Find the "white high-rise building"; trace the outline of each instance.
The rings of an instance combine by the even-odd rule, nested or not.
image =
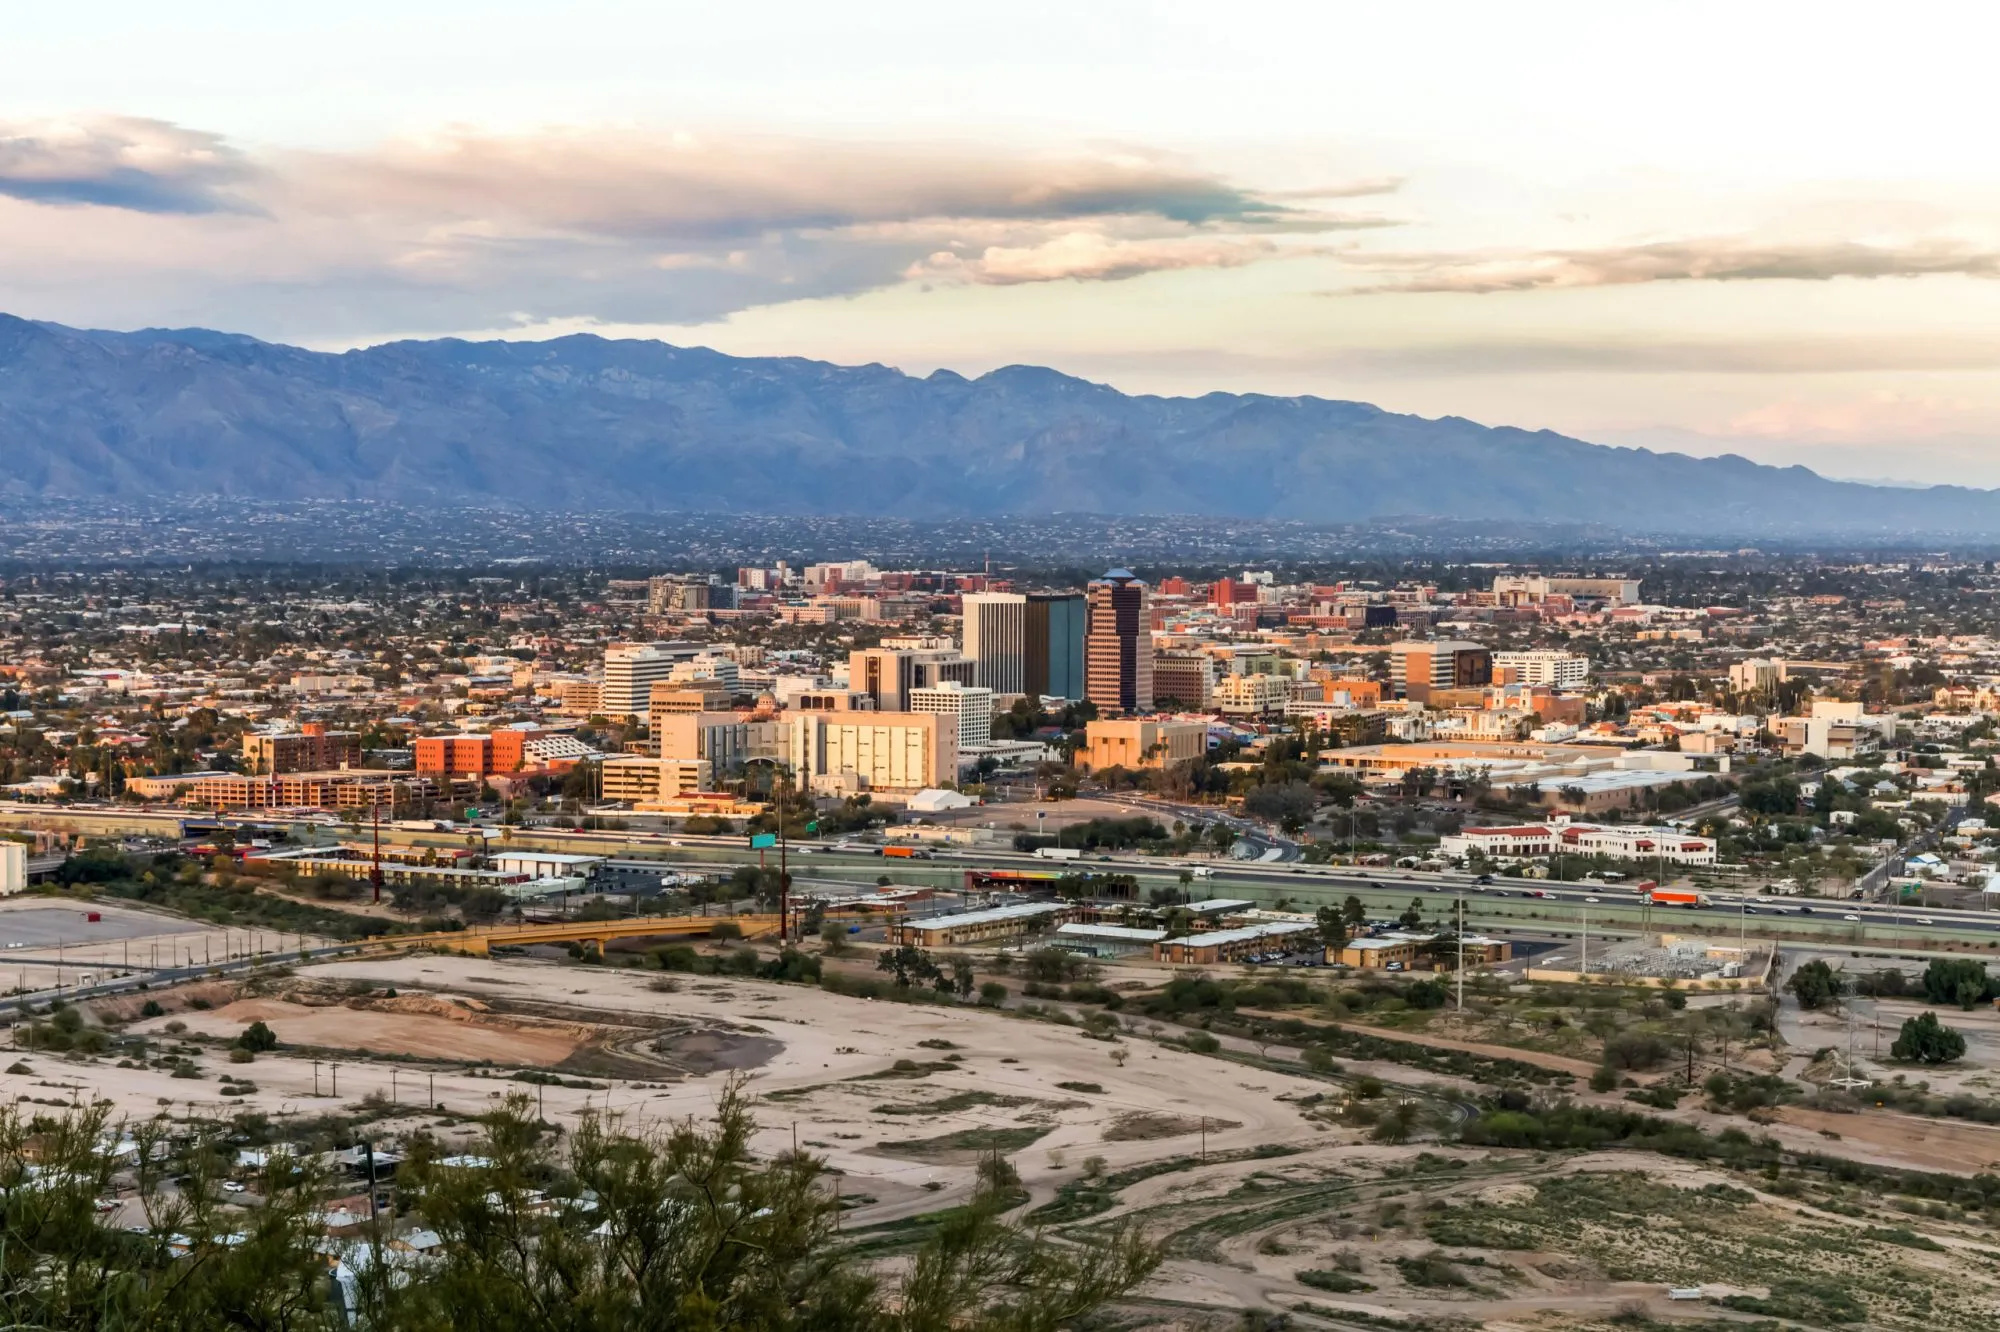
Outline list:
[[[1494,668],[1510,668],[1518,672],[1517,683],[1568,689],[1581,688],[1588,682],[1590,663],[1586,656],[1549,649],[1496,652],[1493,658]]]
[[[612,644],[606,651],[599,709],[603,716],[616,719],[632,716],[644,718],[649,714],[651,689],[654,683],[668,681],[678,655],[659,651],[649,644]]]
[[[974,593],[963,596],[963,655],[974,663],[974,683],[1000,695],[1022,695],[1026,689],[1027,596],[1020,593]]]
[[[908,707],[911,712],[946,714],[958,717],[958,740],[961,747],[990,744],[994,691],[983,686],[969,686],[953,681],[945,681],[931,687],[915,688],[908,692]]]

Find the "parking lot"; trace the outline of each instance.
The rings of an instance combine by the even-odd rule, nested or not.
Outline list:
[[[190,932],[190,924],[184,921],[110,908],[36,905],[0,909],[0,949],[54,950],[59,944],[66,947]],[[92,923],[87,916],[95,910],[102,918]]]

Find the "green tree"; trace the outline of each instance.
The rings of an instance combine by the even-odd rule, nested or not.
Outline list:
[[[240,1035],[235,1042],[238,1047],[253,1053],[262,1053],[275,1049],[278,1043],[276,1035],[263,1020],[253,1021]]]
[[[1351,939],[1351,931],[1346,917],[1340,909],[1331,905],[1320,907],[1316,915],[1317,931],[1322,944],[1336,960]]]
[[[1131,1226],[1112,1230],[1087,1246],[1055,1246],[1000,1219],[1019,1177],[996,1155],[969,1204],[952,1210],[895,1276],[879,1275],[845,1248],[837,1229],[839,1204],[820,1160],[797,1151],[760,1161],[749,1150],[755,1130],[740,1081],[726,1086],[711,1123],[682,1122],[638,1137],[599,1117],[562,1136],[536,1120],[530,1099],[516,1095],[484,1119],[475,1165],[444,1161],[436,1144],[419,1139],[398,1177],[403,1207],[443,1241],[414,1280],[407,1264],[353,1259],[352,1315],[330,1296],[321,1220],[326,1179],[310,1161],[279,1157],[263,1173],[260,1205],[247,1211],[217,1202],[225,1145],[216,1135],[170,1136],[165,1120],[113,1126],[100,1109],[32,1119],[0,1106],[0,1301],[10,1326],[51,1331],[248,1328],[287,1332],[451,1332],[459,1328],[637,1332],[1058,1332],[1129,1292],[1157,1266],[1159,1253]],[[103,1225],[96,1204],[118,1174],[132,1177],[146,1228],[138,1233]],[[127,1161],[104,1148],[128,1134],[136,1150]],[[363,1256],[382,1238],[370,1233],[356,1242]]]
[[[1938,958],[1928,964],[1922,976],[1922,986],[1927,1003],[1952,1004],[1969,1011],[1989,994],[1989,979],[1983,963],[1971,958]]]
[[[1406,931],[1415,931],[1421,928],[1423,921],[1423,903],[1421,898],[1413,898],[1409,905],[1400,915],[1398,919],[1399,926]]]
[[[741,1086],[727,1088],[711,1125],[687,1123],[641,1138],[588,1118],[562,1150],[530,1120],[525,1097],[487,1117],[482,1166],[470,1169],[412,1158],[404,1186],[422,1220],[445,1242],[421,1281],[369,1281],[359,1323],[410,1332],[478,1327],[610,1332],[615,1329],[986,1329],[996,1332],[1051,1332],[1130,1290],[1158,1264],[1158,1253],[1129,1228],[1110,1235],[1102,1246],[1056,1248],[998,1219],[1011,1200],[988,1184],[946,1218],[891,1287],[845,1253],[835,1229],[838,1207],[819,1160],[794,1151],[760,1162],[749,1151],[755,1127]]]
[[[1371,1136],[1377,1141],[1395,1144],[1406,1143],[1422,1123],[1423,1111],[1417,1101],[1404,1099],[1388,1107],[1377,1120]]]
[[[892,973],[894,985],[899,989],[907,988],[915,981],[933,981],[942,974],[926,950],[910,945],[904,945],[879,955],[877,965],[878,970]]]
[[[1785,989],[1796,997],[1801,1007],[1807,1010],[1816,1010],[1837,1002],[1845,988],[1843,978],[1822,959],[1814,959],[1799,967],[1786,982]]]
[[[1367,915],[1365,906],[1357,896],[1351,894],[1345,898],[1342,907],[1342,912],[1351,927],[1358,928],[1366,923]]]
[[[1934,1012],[1927,1011],[1905,1021],[1891,1049],[1892,1058],[1902,1061],[1936,1065],[1956,1061],[1964,1056],[1967,1046],[1963,1035],[1941,1023]]]

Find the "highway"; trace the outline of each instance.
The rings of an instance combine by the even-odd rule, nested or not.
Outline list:
[[[1157,888],[1199,897],[1241,897],[1262,906],[1311,911],[1356,895],[1374,919],[1392,919],[1419,897],[1428,920],[1453,917],[1463,897],[1467,928],[1561,935],[1583,927],[1615,933],[1659,931],[1861,945],[2000,945],[2000,912],[1716,892],[1702,908],[1645,906],[1625,884],[1499,878],[1483,886],[1472,873],[1307,864],[1295,844],[1242,817],[1142,796],[1114,800],[1116,804],[1165,820],[1227,822],[1257,859],[1200,860],[1116,854],[1056,862],[1013,850],[932,846],[926,859],[883,858],[877,845],[801,842],[789,847],[797,886],[863,889],[885,874],[896,884],[959,888],[968,869],[1132,874],[1147,897]],[[581,831],[552,827],[488,828],[488,853],[522,850],[573,852],[657,863],[661,869],[716,873],[736,866],[778,863],[776,849],[759,855],[742,836],[704,836],[627,831]],[[420,830],[383,827],[384,845],[465,847],[469,829]],[[318,840],[329,830],[300,824],[293,835]]]
[[[885,873],[897,884],[958,887],[966,870],[990,869],[1131,874],[1145,893],[1156,887],[1182,891],[1181,872],[1210,873],[1184,886],[1191,897],[1242,897],[1268,907],[1283,901],[1304,912],[1357,895],[1374,917],[1399,915],[1413,897],[1425,899],[1427,917],[1443,918],[1456,910],[1439,899],[1465,898],[1468,927],[1569,931],[1584,924],[1626,932],[1656,931],[1852,941],[2000,942],[2000,912],[1914,907],[1863,901],[1711,892],[1706,907],[1644,906],[1628,884],[1496,878],[1485,886],[1471,873],[1224,859],[1201,861],[1124,854],[1055,861],[1011,850],[934,847],[930,859],[884,859],[876,846],[801,842],[790,847],[793,878],[867,884]],[[508,846],[617,855],[622,859],[658,859],[664,869],[701,872],[759,862],[742,837],[704,837],[540,829],[514,834]],[[442,833],[431,835],[441,844],[463,844]],[[777,865],[775,849],[765,863]]]

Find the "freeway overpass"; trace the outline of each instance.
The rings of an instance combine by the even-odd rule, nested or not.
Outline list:
[[[385,948],[424,948],[484,956],[493,948],[574,942],[595,943],[602,954],[614,938],[681,938],[711,936],[719,925],[734,924],[742,938],[767,938],[778,934],[778,917],[773,915],[642,917],[621,920],[496,926],[421,934],[380,935],[367,941],[369,946]]]

